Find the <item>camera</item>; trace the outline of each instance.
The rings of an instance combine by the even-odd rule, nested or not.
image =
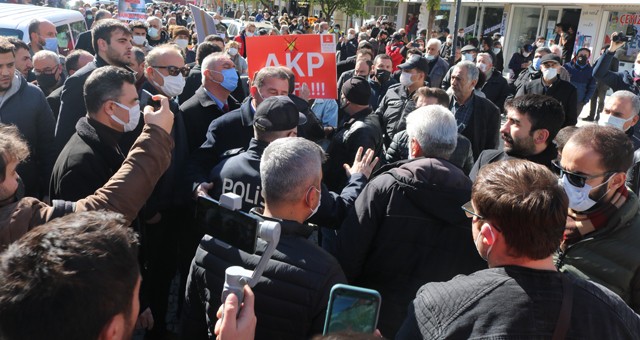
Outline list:
[[[622,32],[617,32],[617,35],[613,36],[612,37],[612,41],[615,42],[627,42],[629,41],[629,37],[627,36]]]

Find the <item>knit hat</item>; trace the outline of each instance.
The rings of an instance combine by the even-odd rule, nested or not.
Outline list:
[[[342,89],[342,93],[345,95],[346,99],[355,104],[360,105],[368,105],[371,94],[371,88],[368,82],[364,77],[358,76],[354,76],[348,80],[344,83]]]

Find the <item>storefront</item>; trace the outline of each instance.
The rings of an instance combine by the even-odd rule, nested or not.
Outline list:
[[[504,34],[503,42],[505,62],[524,44],[533,42],[537,36],[545,36],[548,42],[556,38],[555,28],[556,24],[561,24],[567,29],[572,28],[574,39],[574,51],[582,47],[588,47],[592,52],[592,62],[599,56],[601,48],[610,42],[611,32],[622,32],[630,39],[623,51],[619,52],[620,69],[631,69],[640,48],[640,0],[609,0],[604,5],[602,0],[587,0],[568,2],[558,5],[558,1],[550,0],[514,0],[506,1],[462,0],[459,21],[459,27],[465,28],[465,34],[469,37],[490,36],[497,32]],[[448,25],[451,32],[455,32],[453,17],[455,12],[454,0],[442,0],[443,5],[451,6]],[[425,6],[421,6],[420,19],[428,17]]]

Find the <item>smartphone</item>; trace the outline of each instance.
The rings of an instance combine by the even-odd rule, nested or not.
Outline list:
[[[376,329],[381,301],[381,296],[377,291],[360,287],[343,284],[336,284],[331,289],[324,328],[323,335],[341,332],[352,332],[372,334]]]
[[[153,96],[155,96],[143,88],[142,90],[145,94],[149,96],[149,98],[146,104],[147,105],[152,106],[154,111],[158,111],[161,107],[161,103],[159,100],[155,100],[154,101]]]
[[[258,236],[260,221],[257,217],[252,216],[239,210],[233,211],[220,206],[218,201],[205,197],[198,197],[196,209],[196,220],[197,226],[207,234],[230,245],[249,253],[253,254],[256,250],[256,244]]]

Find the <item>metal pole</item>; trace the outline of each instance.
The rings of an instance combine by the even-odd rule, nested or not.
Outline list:
[[[458,38],[457,32],[459,28],[458,26],[459,24],[460,9],[461,5],[461,0],[455,0],[455,6],[456,6],[454,18],[454,29],[455,33],[453,38],[452,45],[451,54],[449,58],[449,65],[452,66],[455,62],[455,54],[457,46]]]

